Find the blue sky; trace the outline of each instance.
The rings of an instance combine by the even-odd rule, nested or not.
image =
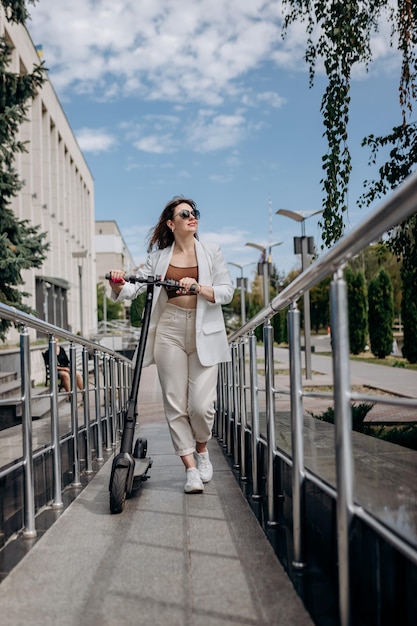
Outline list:
[[[301,234],[300,224],[276,214],[279,207],[301,212],[321,209],[321,158],[325,151],[320,106],[325,80],[319,68],[314,88],[310,89],[303,55],[306,39],[303,25],[296,25],[283,42],[281,35],[281,2],[274,0],[164,0],[40,0],[34,7],[30,6],[31,20],[26,23],[35,45],[43,45],[43,56],[50,78],[95,179],[95,218],[116,220],[137,264],[145,261],[146,236],[168,200],[179,194],[193,198],[201,211],[200,239],[220,242],[226,260],[245,266],[243,275],[252,277],[258,252],[244,244],[251,241],[264,246],[283,242],[272,250],[273,262],[282,273],[300,267],[300,258],[293,255],[293,237]],[[399,62],[389,45],[389,27],[384,22],[372,43],[375,61],[367,74],[362,67],[356,69],[353,83],[349,143],[353,159],[346,232],[366,217],[356,206],[364,178],[369,178],[368,154],[360,145],[365,134],[384,134],[401,121],[398,99]],[[319,218],[313,217],[306,222],[306,233],[320,243]],[[240,269],[230,266],[232,277],[240,276]]]

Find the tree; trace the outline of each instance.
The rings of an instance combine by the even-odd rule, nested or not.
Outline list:
[[[145,306],[147,293],[144,292],[138,296],[132,301],[130,309],[130,317],[131,325],[135,327],[142,327],[142,317]]]
[[[393,291],[391,282],[389,276],[383,268],[376,278],[370,282],[368,289],[368,300],[369,314],[368,318],[371,352],[378,358],[384,358],[392,353],[393,337],[394,307],[393,300]]]
[[[324,177],[321,181],[324,193],[323,205],[322,238],[325,246],[329,246],[340,238],[344,229],[343,215],[346,210],[351,166],[348,137],[351,74],[355,65],[369,66],[372,62],[371,35],[376,32],[380,21],[384,20],[391,25],[390,43],[392,48],[396,48],[402,61],[399,78],[399,120],[387,134],[377,137],[371,134],[363,139],[362,145],[371,149],[369,163],[376,164],[380,154],[389,154],[388,159],[380,165],[377,180],[364,180],[365,192],[358,201],[359,206],[368,206],[401,183],[417,166],[417,124],[412,116],[417,94],[417,3],[412,0],[397,0],[396,5],[390,0],[305,0],[283,0],[283,5],[289,10],[284,20],[284,36],[289,26],[299,20],[306,23],[308,39],[305,57],[310,69],[310,86],[314,84],[315,68],[318,61],[323,61],[328,81],[321,105],[328,149],[323,158]],[[404,335],[407,339],[404,355],[409,353],[409,359],[416,359],[415,350],[417,336],[416,315],[412,291],[417,282],[417,247],[415,241],[417,218],[415,214],[396,228],[390,235],[389,245],[402,263],[401,276],[405,292],[409,289],[409,296],[402,302],[402,315],[404,322]]]
[[[119,302],[115,302],[110,299],[106,297],[106,320],[108,321],[120,319],[123,317],[123,303]],[[103,283],[97,283],[97,312],[98,322],[104,321],[104,299],[105,289]]]
[[[329,246],[340,238],[344,229],[343,215],[347,208],[348,189],[351,169],[351,159],[348,142],[348,130],[350,103],[350,91],[352,71],[355,65],[369,67],[372,61],[371,36],[377,31],[381,19],[391,24],[391,46],[396,47],[402,59],[399,81],[399,102],[401,114],[401,123],[385,136],[376,138],[372,135],[364,139],[363,144],[371,147],[373,163],[380,148],[391,144],[390,160],[380,170],[380,180],[376,183],[370,182],[366,203],[370,202],[401,182],[415,166],[417,159],[417,128],[415,123],[407,124],[416,97],[417,53],[417,4],[411,0],[397,0],[396,6],[389,0],[309,0],[283,0],[283,5],[287,10],[284,20],[284,37],[290,25],[298,21],[306,23],[307,43],[305,58],[309,66],[310,86],[314,83],[316,63],[323,62],[328,81],[321,103],[328,151],[323,157],[324,176],[321,182],[324,193],[322,221],[322,237],[325,246]]]
[[[0,271],[1,275],[0,292],[0,302],[33,313],[31,309],[24,304],[24,298],[29,295],[17,287],[24,284],[21,272],[26,269],[39,268],[45,259],[49,244],[45,241],[47,233],[41,233],[39,226],[31,225],[28,220],[19,220],[10,208],[11,200],[16,197],[23,185],[15,166],[15,155],[26,151],[25,144],[18,137],[20,126],[24,120],[30,102],[45,79],[43,64],[34,67],[32,73],[16,74],[9,71],[12,50],[5,37],[0,37],[0,222]],[[25,2],[21,0],[1,0],[8,20],[24,25],[28,15]],[[4,340],[6,331],[11,323],[5,320],[0,320],[0,339]]]
[[[345,271],[345,278],[347,283],[348,297],[349,333],[349,339],[350,351],[354,354],[358,354],[364,351],[366,346],[367,330],[367,297],[365,280],[362,272],[355,272],[348,266]]]
[[[317,285],[313,287],[310,291],[311,326],[312,326],[317,334],[320,328],[328,328],[330,324],[329,287],[331,281],[331,277],[327,277]]]
[[[402,318],[404,331],[403,346],[403,356],[411,363],[417,363],[417,301],[416,297],[417,291],[417,219],[415,216],[402,226],[401,231],[396,238],[395,243],[395,247],[399,253],[402,247],[406,247],[407,253],[403,252],[403,261],[401,272],[403,283],[402,314]]]
[[[386,241],[382,241],[370,245],[348,263],[354,271],[362,271],[365,277],[366,285],[376,277],[382,268],[386,270],[390,277],[394,293],[394,300],[395,314],[398,315],[401,311],[402,288],[401,269],[402,264],[400,259],[397,258]]]

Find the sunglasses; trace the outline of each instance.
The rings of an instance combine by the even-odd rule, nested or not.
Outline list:
[[[184,220],[190,217],[190,215],[199,221],[200,217],[200,211],[196,209],[192,209],[191,211],[186,209],[185,209],[173,216],[174,219],[177,216],[179,216]]]

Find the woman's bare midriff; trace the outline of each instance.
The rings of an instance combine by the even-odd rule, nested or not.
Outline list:
[[[192,309],[196,308],[196,305],[197,297],[193,295],[194,296],[186,295],[181,295],[176,297],[169,300],[168,299],[169,304],[172,304],[181,308],[188,309]]]

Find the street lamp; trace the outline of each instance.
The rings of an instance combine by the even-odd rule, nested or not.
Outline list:
[[[227,263],[234,266],[241,270],[241,275],[240,279],[238,278],[237,282],[237,286],[240,287],[241,293],[241,321],[242,327],[246,322],[246,316],[245,295],[245,289],[247,292],[247,278],[244,278],[243,273],[243,268],[250,265],[254,264],[254,262],[249,263],[242,265],[232,262]]]
[[[313,237],[306,237],[305,232],[305,222],[308,218],[323,212],[323,210],[298,212],[285,209],[279,209],[276,213],[287,217],[301,223],[301,237],[294,237],[294,250],[295,254],[301,254],[302,266],[302,272],[308,267],[308,255],[314,254],[314,241]],[[310,301],[309,290],[304,293],[304,330],[306,379],[312,379],[311,356],[311,331],[310,308]]]
[[[264,306],[267,306],[269,302],[269,278],[272,259],[271,251],[273,247],[277,246],[282,244],[284,242],[279,242],[272,244],[271,243],[268,247],[255,243],[250,242],[245,244],[246,246],[253,247],[261,251],[261,258],[258,264],[258,275],[263,275],[263,284],[264,302]]]
[[[87,249],[79,252],[73,252],[71,257],[81,259],[78,265],[79,279],[79,290],[80,312],[80,335],[83,336],[84,327],[83,320],[83,295],[82,280],[83,270],[82,263],[82,259],[87,257]]]

